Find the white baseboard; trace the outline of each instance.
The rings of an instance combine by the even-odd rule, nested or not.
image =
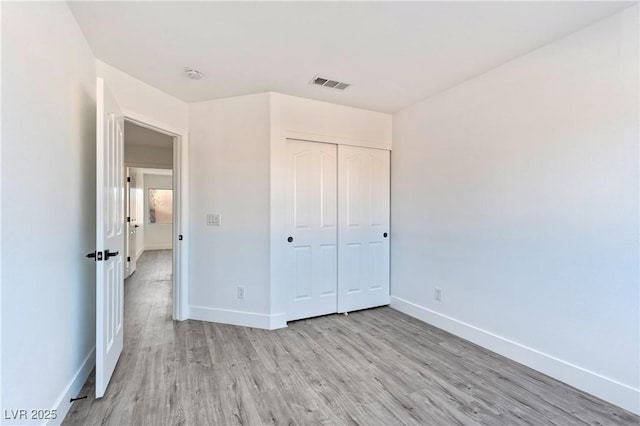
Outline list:
[[[140,251],[135,254],[136,262],[137,262],[144,252],[145,250],[143,247]]]
[[[168,250],[172,249],[172,244],[170,243],[168,244],[167,244],[147,245],[146,244],[143,251],[156,250]]]
[[[95,345],[83,361],[83,362],[78,370],[61,395],[53,406],[56,410],[57,418],[47,422],[48,425],[57,425],[61,424],[71,407],[70,399],[77,397],[92,370],[95,366]]]
[[[285,314],[277,314],[271,315],[248,312],[197,306],[189,306],[189,319],[249,327],[271,330],[286,327],[286,318]]]
[[[274,314],[270,315],[270,324],[269,330],[273,330],[287,327],[286,313],[282,313],[278,314]]]
[[[400,298],[392,296],[390,306],[399,311],[472,342],[506,357],[550,376],[554,378],[634,413],[640,415],[640,390],[629,386],[536,350],[474,326],[460,321]]]

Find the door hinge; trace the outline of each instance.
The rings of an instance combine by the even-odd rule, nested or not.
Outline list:
[[[131,261],[131,257],[129,256],[127,256],[127,262],[130,262]]]
[[[87,258],[93,258],[95,262],[96,261],[102,261],[103,259],[103,253],[100,251],[96,252],[96,251],[93,252],[86,255]]]
[[[183,235],[179,235],[178,238],[179,241],[182,241],[183,239]]]
[[[127,177],[127,182],[131,182],[131,178],[129,177]]]
[[[126,221],[129,222],[131,222],[131,218],[129,217],[127,217]]]

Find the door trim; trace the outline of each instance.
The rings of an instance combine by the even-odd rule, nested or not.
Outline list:
[[[189,170],[188,159],[188,130],[177,128],[150,118],[130,110],[123,109],[125,120],[150,129],[173,137],[173,186],[174,190],[173,205],[173,216],[174,220],[172,244],[173,252],[173,319],[180,321],[189,319],[188,302],[188,290],[189,286],[188,267],[188,236],[186,232],[189,228],[188,220],[189,216],[188,183]],[[179,240],[179,235],[183,235],[183,240]]]

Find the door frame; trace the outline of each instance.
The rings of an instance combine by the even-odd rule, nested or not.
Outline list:
[[[176,128],[127,109],[123,109],[125,120],[135,124],[158,132],[173,137],[173,187],[174,191],[173,202],[173,220],[172,243],[173,257],[172,261],[173,285],[173,320],[181,321],[188,319],[188,290],[189,286],[188,273],[188,245],[185,241],[187,237],[189,211],[188,192],[188,178],[189,174],[188,161],[188,130]]]

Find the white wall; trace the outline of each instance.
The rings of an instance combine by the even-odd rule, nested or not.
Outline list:
[[[296,137],[300,139],[317,140],[338,144],[343,144],[391,150],[392,146],[392,116],[388,114],[361,109],[275,93],[271,93],[271,109],[272,135],[277,136],[284,131],[287,137]]]
[[[141,217],[144,222],[144,250],[172,249],[172,234],[173,224],[150,223],[149,214],[149,197],[148,199],[149,189],[173,189],[173,178],[172,174],[165,174],[161,175],[149,173],[144,173],[144,189],[143,193],[144,205],[144,211]]]
[[[190,250],[190,289],[189,294],[190,318],[257,326],[268,320],[269,302],[269,93],[190,104],[190,171],[189,178],[191,183],[190,228],[187,236]],[[221,213],[221,227],[206,226],[206,213]],[[245,299],[237,299],[237,286],[245,286]]]
[[[286,325],[285,306],[286,295],[278,275],[272,274],[272,268],[279,268],[279,252],[272,253],[273,246],[280,250],[277,242],[284,218],[283,207],[284,185],[282,177],[286,136],[340,143],[386,148],[391,146],[391,115],[272,93],[252,95],[190,104],[190,176],[192,200],[190,222],[190,318],[265,328],[278,328]],[[221,213],[222,227],[206,226],[206,213]],[[237,299],[237,286],[245,286],[245,299]]]
[[[103,78],[122,109],[126,116],[144,119],[147,124],[158,125],[166,130],[181,129],[188,129],[188,104],[149,85],[99,60],[96,60],[97,75]],[[167,125],[172,128],[167,129]]]
[[[92,368],[95,339],[95,265],[84,256],[95,248],[95,63],[91,52],[66,4],[62,2],[25,3],[21,2],[3,2],[2,7],[2,226],[2,390],[2,411],[14,409],[57,409],[59,423],[69,408],[69,398],[76,396]],[[2,424],[12,424],[11,420],[3,419]]]
[[[2,178],[1,167],[0,170],[0,410],[4,408],[3,402],[2,391],[3,376],[2,369],[3,362],[2,361],[3,345],[2,332],[3,328],[2,315],[1,316],[2,308],[2,257],[2,220]],[[1,108],[2,102],[0,99],[0,166],[2,163],[2,110]],[[0,56],[0,96],[2,91],[1,87],[2,77],[2,68],[1,53]],[[0,1],[0,31],[1,29],[2,15],[2,4]],[[3,35],[1,30],[0,32],[0,51],[1,49]]]
[[[271,236],[270,258],[271,268],[271,319],[270,328],[286,327],[286,314],[288,297],[286,284],[288,271],[284,269],[287,246],[286,215],[286,182],[287,176],[286,138],[291,138],[337,144],[343,144],[391,150],[392,144],[392,115],[275,93],[271,93],[270,164],[271,181],[270,208]]]
[[[394,149],[392,159],[392,306],[545,372],[575,386],[639,413],[640,340],[638,246],[639,199],[638,10],[636,6],[420,103],[394,115]],[[443,302],[434,301],[434,287],[442,288]]]

